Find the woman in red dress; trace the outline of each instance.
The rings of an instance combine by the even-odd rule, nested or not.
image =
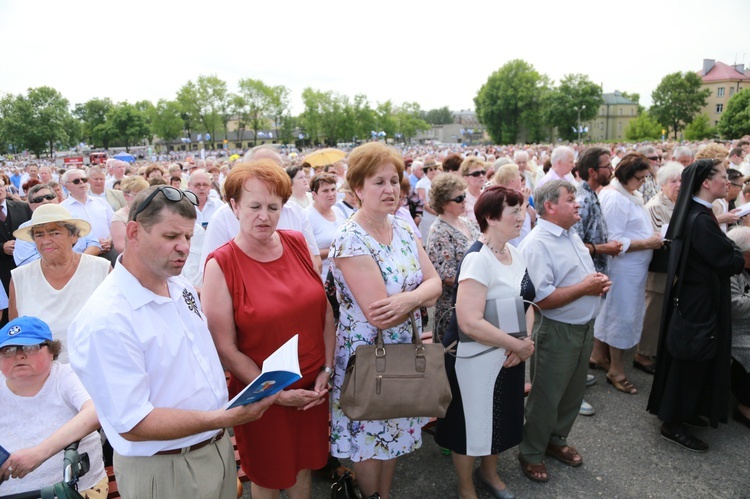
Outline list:
[[[299,357],[302,379],[283,391],[278,400],[260,420],[234,428],[243,469],[252,482],[252,496],[257,499],[279,497],[279,489],[286,489],[290,498],[310,498],[311,469],[324,468],[328,454],[328,391],[335,339],[333,315],[320,278],[314,267],[303,235],[297,231],[275,230],[284,206],[291,194],[291,182],[287,174],[271,160],[261,160],[233,167],[224,185],[227,198],[240,223],[240,231],[234,239],[209,255],[205,269],[202,303],[221,361],[231,374],[229,389],[231,398],[259,375],[264,360],[295,334],[299,334]]]

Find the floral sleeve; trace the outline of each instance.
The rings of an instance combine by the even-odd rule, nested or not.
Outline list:
[[[457,268],[457,257],[456,253],[458,249],[456,243],[450,233],[450,226],[441,220],[431,226],[431,232],[427,249],[427,253],[436,270],[442,281],[455,277]]]

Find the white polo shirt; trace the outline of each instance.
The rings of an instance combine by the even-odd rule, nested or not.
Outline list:
[[[174,440],[136,442],[127,440],[120,435],[131,430],[156,407],[208,411],[222,408],[229,399],[224,372],[193,286],[180,276],[168,278],[169,297],[158,296],[144,287],[118,260],[114,269],[87,302],[68,328],[69,354],[71,365],[93,400],[102,426],[115,450],[123,456],[151,456],[160,451],[181,448],[199,443],[212,437],[214,430]]]
[[[204,223],[208,224],[208,223],[216,212],[221,206],[223,204],[221,200],[214,198],[209,196],[206,202],[202,211],[196,205],[195,207],[197,218],[197,223],[202,226]]]
[[[76,218],[82,219],[90,223],[92,228],[91,233],[97,239],[110,238],[110,228],[113,212],[112,208],[105,199],[88,195],[85,204],[80,202],[71,196],[69,196],[59,204],[66,208]]]
[[[596,272],[590,255],[574,228],[565,230],[561,227],[544,219],[539,219],[536,226],[524,239],[518,247],[525,259],[530,278],[536,289],[535,303],[549,297],[558,287],[567,287],[583,281],[586,276]],[[560,322],[576,325],[585,324],[598,315],[602,301],[601,297],[585,295],[560,308],[541,310],[544,316]]]

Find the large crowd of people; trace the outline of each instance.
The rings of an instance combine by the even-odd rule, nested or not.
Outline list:
[[[583,397],[593,369],[604,370],[614,396],[650,390],[647,409],[661,420],[660,436],[687,450],[706,453],[710,444],[689,430],[727,423],[730,394],[737,398],[731,417],[750,429],[750,215],[750,141],[690,143],[495,146],[363,144],[339,153],[329,165],[306,161],[307,153],[263,145],[236,156],[174,153],[129,164],[113,158],[102,165],[59,167],[49,160],[19,157],[4,162],[0,179],[0,309],[0,403],[18,412],[0,414],[12,438],[0,442],[11,454],[0,467],[0,495],[39,489],[62,480],[62,450],[78,439],[92,461],[91,472],[78,485],[84,498],[107,497],[104,461],[110,452],[119,491],[125,497],[236,497],[236,475],[228,429],[232,429],[253,498],[310,498],[312,471],[330,467],[338,477],[347,458],[363,498],[390,498],[397,459],[420,448],[427,417],[353,421],[342,410],[342,388],[349,361],[360,345],[412,342],[413,325],[424,340],[445,345],[445,366],[453,398],[445,417],[436,420],[435,442],[452,453],[459,498],[474,499],[480,486],[499,498],[515,498],[498,469],[498,455],[515,447],[524,477],[537,483],[551,480],[546,457],[579,468],[585,458],[568,438],[578,416],[596,413]],[[278,394],[226,411],[227,402],[260,374],[265,359],[297,335],[301,378]],[[506,330],[485,310],[497,303],[515,302],[521,331]],[[631,366],[653,376],[653,386],[635,386],[627,375]]]

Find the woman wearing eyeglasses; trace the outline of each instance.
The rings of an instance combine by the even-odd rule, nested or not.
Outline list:
[[[82,496],[91,499],[107,498],[108,480],[104,469],[100,437],[96,430],[100,427],[94,404],[69,365],[57,361],[62,348],[61,342],[53,339],[53,335],[46,323],[35,317],[21,317],[11,321],[0,330],[0,371],[3,377],[0,383],[0,428],[2,428],[2,445],[11,455],[0,468],[0,496],[32,491],[61,482],[63,478],[63,449],[72,443],[80,440],[79,454],[88,453],[91,468],[80,480],[78,487]]]
[[[439,215],[430,230],[426,251],[442,282],[442,293],[435,306],[434,329],[433,337],[437,341],[442,341],[444,329],[450,318],[446,313],[451,307],[451,296],[459,263],[463,257],[465,252],[480,235],[479,227],[465,216],[465,208],[467,197],[465,190],[468,183],[463,178],[447,173],[436,176],[430,191],[430,205]]]
[[[32,491],[63,481],[63,449],[72,443],[80,440],[79,454],[88,453],[91,467],[78,484],[81,495],[90,499],[107,497],[109,489],[102,456],[102,448],[99,435],[96,431],[99,427],[99,420],[90,397],[68,364],[61,364],[57,359],[62,348],[60,341],[52,339],[52,333],[46,323],[35,317],[22,317],[11,321],[0,330],[0,371],[4,377],[0,383],[0,426],[3,430],[2,445],[11,455],[0,468],[0,496]]]
[[[487,178],[486,173],[485,164],[480,158],[473,156],[469,156],[460,164],[459,173],[467,182],[465,210],[466,216],[476,223],[476,217],[474,213],[474,206],[481,193]]]
[[[86,221],[74,218],[66,208],[57,204],[45,204],[36,208],[28,225],[13,232],[15,239],[34,243],[41,258],[11,271],[12,278],[9,289],[9,318],[28,316],[38,317],[50,325],[55,339],[61,341],[64,347],[67,340],[67,329],[73,319],[111,270],[108,260],[86,254],[76,253],[73,249],[79,238],[88,234],[92,226]],[[68,363],[67,352],[63,351],[60,362]]]
[[[645,290],[648,267],[654,250],[662,248],[663,240],[661,234],[654,232],[649,215],[645,208],[643,197],[638,190],[648,177],[650,168],[649,160],[641,153],[631,153],[624,156],[615,170],[615,176],[610,185],[601,191],[599,198],[603,214],[607,224],[609,239],[622,242],[622,252],[612,258],[609,269],[612,286],[596,319],[594,331],[595,343],[591,358],[597,366],[608,370],[606,381],[619,391],[628,394],[636,394],[637,390],[625,374],[623,358],[625,351],[635,346],[640,340],[645,312]]]

